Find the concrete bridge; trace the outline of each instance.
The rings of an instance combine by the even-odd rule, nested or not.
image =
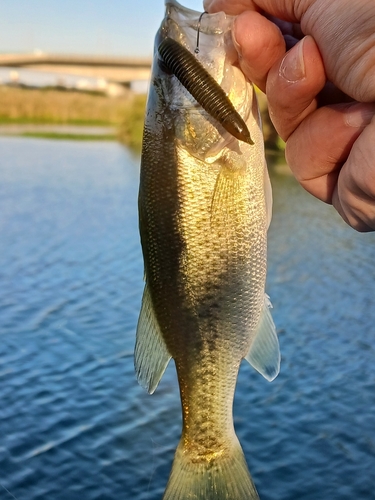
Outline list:
[[[66,55],[38,53],[30,54],[0,54],[0,67],[24,68],[46,72],[96,78],[123,85],[128,85],[137,80],[148,80],[150,75],[151,62],[150,58],[140,58],[118,57]]]

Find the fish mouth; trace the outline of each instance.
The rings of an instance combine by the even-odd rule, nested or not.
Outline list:
[[[228,65],[234,66],[238,66],[238,55],[232,41],[231,32],[235,16],[231,16],[221,12],[211,14],[204,12],[200,12],[183,6],[175,0],[165,0],[166,10],[165,16],[157,33],[155,43],[155,57],[160,61],[158,49],[165,39],[170,38],[177,42],[191,53],[195,53],[197,59],[217,81],[220,84],[223,79],[225,70]],[[223,90],[230,90],[230,86]]]
[[[246,122],[250,111],[244,104],[248,101],[246,94],[247,83],[241,71],[235,68],[237,62],[237,53],[233,45],[231,34],[234,16],[229,16],[222,12],[211,14],[203,13],[184,7],[175,0],[166,0],[166,14],[158,34],[155,45],[156,51],[155,56],[161,69],[165,74],[176,77],[185,89],[189,91],[196,103],[182,97],[181,87],[177,87],[174,101],[170,106],[175,109],[182,108],[199,109],[197,102],[207,112],[209,117],[217,121],[222,135],[223,129],[239,140],[251,145],[253,144]],[[232,94],[233,82],[237,83],[235,95]],[[231,103],[234,96],[236,103]]]
[[[167,37],[158,47],[158,51],[166,68],[171,72],[196,100],[209,115],[214,118],[232,135],[238,139],[252,145],[254,144],[251,138],[247,126],[224,91],[217,82],[205,68],[200,63],[193,54],[172,38]],[[199,32],[198,30],[197,41],[197,46],[195,53],[199,53],[198,42]]]
[[[197,37],[198,39],[198,50],[199,48],[199,39],[198,34],[215,35],[221,35],[230,31],[233,23],[234,17],[221,12],[210,14],[203,11],[199,12],[182,5],[175,0],[166,0],[166,14],[161,27],[160,33],[161,37],[158,41],[159,45],[167,36],[179,42],[193,53],[197,47]]]

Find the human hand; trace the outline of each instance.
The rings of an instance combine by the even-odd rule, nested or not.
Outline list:
[[[361,0],[355,3],[344,0],[245,0],[205,0],[204,5],[207,11],[212,12],[223,10],[229,14],[237,15],[233,30],[234,42],[239,54],[240,66],[247,77],[267,93],[270,115],[280,136],[286,141],[286,159],[294,174],[304,188],[318,198],[334,206],[346,222],[359,231],[375,231],[375,112],[375,8],[372,0]]]

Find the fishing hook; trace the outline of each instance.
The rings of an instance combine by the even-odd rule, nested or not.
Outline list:
[[[208,12],[207,11],[203,11],[198,20],[197,27],[197,32],[196,47],[194,52],[197,54],[198,54],[200,49],[199,48],[199,40],[200,34],[201,20],[204,14],[208,14]]]

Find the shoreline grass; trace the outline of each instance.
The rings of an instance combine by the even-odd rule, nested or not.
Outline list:
[[[111,97],[96,93],[88,93],[76,91],[64,91],[56,89],[29,89],[4,86],[0,86],[0,125],[62,125],[85,126],[113,126],[118,130],[116,135],[99,135],[60,133],[53,131],[32,131],[22,132],[18,135],[30,137],[82,140],[118,140],[134,150],[140,151],[141,147],[144,115],[146,96],[133,94],[130,90],[120,97]]]
[[[108,134],[81,134],[69,133],[47,132],[30,132],[23,132],[18,135],[22,137],[33,138],[47,139],[60,140],[65,140],[88,141],[118,141],[118,135]]]
[[[110,97],[99,93],[72,91],[65,91],[51,88],[35,89],[0,86],[0,125],[37,125],[110,126],[117,130],[117,134],[99,134],[77,133],[33,130],[21,131],[18,135],[37,138],[75,140],[118,140],[138,154],[141,150],[146,99],[146,95],[137,95],[128,90],[122,97]],[[268,155],[275,162],[283,161],[285,145],[278,136],[271,122],[268,113],[266,96],[256,89],[260,110],[262,115],[265,144]]]
[[[128,92],[122,97],[110,97],[103,95],[93,95],[89,93],[74,91],[67,92],[56,89],[35,89],[0,86],[0,121],[11,123],[58,124],[105,124],[120,125],[133,98],[132,92]]]
[[[5,116],[0,116],[0,125],[62,125],[85,126],[107,126],[114,125],[112,122],[103,120],[84,120],[86,119],[78,120],[80,119],[73,120],[61,121],[50,119],[43,119],[36,117],[21,117],[13,118]]]

